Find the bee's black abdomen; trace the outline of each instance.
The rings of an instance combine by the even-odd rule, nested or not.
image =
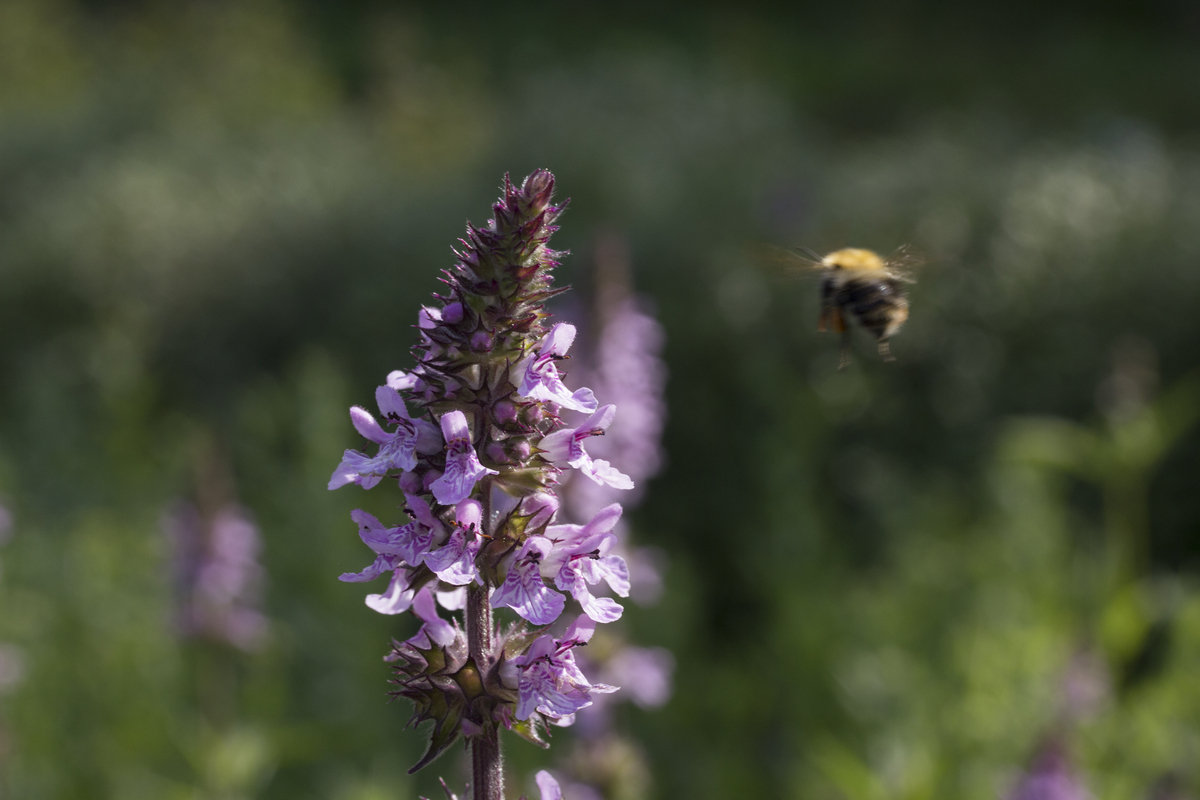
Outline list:
[[[838,304],[848,311],[861,325],[879,339],[884,339],[889,333],[889,328],[897,324],[897,314],[906,314],[908,303],[901,282],[892,277],[880,279],[856,279],[846,282],[839,293]]]

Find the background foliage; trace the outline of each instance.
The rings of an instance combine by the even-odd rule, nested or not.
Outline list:
[[[385,705],[382,653],[397,621],[365,610],[359,589],[334,580],[363,560],[348,513],[362,497],[323,490],[342,449],[356,442],[345,412],[409,357],[414,319],[466,218],[482,223],[502,173],[550,167],[573,204],[555,244],[574,250],[561,276],[586,295],[595,242],[614,230],[629,239],[638,289],[654,300],[668,336],[668,464],[633,517],[635,539],[668,553],[667,594],[657,607],[629,612],[637,639],[676,653],[676,697],[659,713],[621,710],[649,758],[655,797],[991,798],[1005,793],[1037,749],[1060,743],[1094,794],[1107,800],[1200,791],[1200,500],[1196,497],[1200,257],[1199,20],[1190,4],[801,4],[788,13],[700,5],[654,11],[630,4],[469,4],[439,11],[378,3],[5,1],[0,11],[0,502],[14,514],[0,581],[0,796],[15,798],[392,798],[433,792],[434,771],[455,775],[455,755],[413,779],[403,774],[422,748],[403,708]],[[262,529],[269,640],[256,652],[176,636],[164,514],[179,497],[201,499],[214,469]],[[862,340],[852,369],[836,373],[836,342],[814,334],[815,288],[754,258],[759,243],[815,247],[916,245],[928,254],[894,364],[880,364]],[[550,756],[510,743],[514,788]]]

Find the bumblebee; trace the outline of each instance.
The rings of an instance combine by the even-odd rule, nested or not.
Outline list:
[[[840,249],[822,257],[807,249],[802,249],[803,257],[791,252],[788,257],[793,265],[799,258],[810,269],[821,270],[821,309],[818,325],[818,332],[830,330],[843,336],[839,369],[844,369],[850,362],[850,328],[847,319],[865,329],[875,337],[880,355],[886,361],[895,361],[890,351],[889,340],[901,327],[908,317],[909,303],[903,284],[914,282],[907,270],[922,260],[906,247],[902,247],[886,259],[871,250],[855,248]]]

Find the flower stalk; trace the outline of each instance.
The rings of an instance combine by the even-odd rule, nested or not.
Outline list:
[[[419,313],[415,368],[391,373],[375,395],[383,423],[363,408],[351,408],[351,421],[360,434],[377,447],[374,455],[348,449],[329,481],[330,490],[354,483],[368,490],[386,480],[397,480],[410,521],[392,527],[361,511],[353,512],[363,541],[377,556],[364,571],[341,575],[343,581],[362,582],[390,575],[387,591],[367,596],[367,606],[384,614],[411,613],[423,622],[415,636],[394,643],[385,659],[393,665],[393,694],[414,702],[413,723],[431,722],[429,748],[411,772],[428,764],[461,736],[472,746],[474,800],[502,800],[501,728],[546,747],[549,724],[571,724],[576,711],[615,687],[590,683],[576,665],[571,650],[589,640],[596,623],[619,619],[623,607],[605,593],[628,595],[628,569],[621,557],[611,553],[620,506],[613,503],[582,524],[559,524],[556,488],[565,471],[575,469],[590,480],[622,490],[634,483],[609,462],[590,460],[582,441],[603,431],[617,409],[600,405],[590,388],[569,389],[561,368],[576,333],[570,324],[547,325],[544,301],[566,289],[552,288],[552,271],[561,255],[547,246],[563,207],[551,205],[554,176],[539,169],[517,187],[507,180],[487,226],[469,226],[455,265],[442,274],[446,289]],[[566,609],[569,595],[583,612],[558,636],[552,627]],[[568,427],[560,415],[569,410],[595,416],[584,429]],[[509,607],[522,620],[498,629],[492,608]],[[442,618],[437,607],[463,613],[463,625]]]

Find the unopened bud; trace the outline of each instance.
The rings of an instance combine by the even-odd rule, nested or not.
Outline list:
[[[442,320],[447,323],[452,325],[456,325],[461,322],[464,316],[464,309],[461,302],[455,302],[445,306],[442,310]]]
[[[493,338],[491,334],[486,331],[481,330],[474,333],[470,339],[470,345],[472,349],[478,352],[488,351],[492,348],[493,342]]]
[[[517,422],[517,406],[511,401],[506,400],[495,403],[492,410],[492,415],[495,422],[500,425],[511,425]]]

